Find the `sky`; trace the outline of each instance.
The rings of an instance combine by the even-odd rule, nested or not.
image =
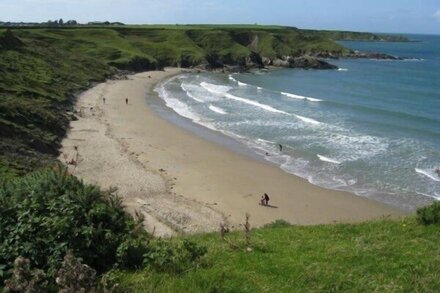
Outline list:
[[[13,21],[40,22],[62,18],[65,20],[74,19],[82,23],[90,21],[118,21],[130,24],[223,24],[227,23],[236,24],[271,24],[293,26],[300,28],[399,33],[415,33],[440,34],[440,0],[324,0],[174,0],[0,0],[0,21]]]

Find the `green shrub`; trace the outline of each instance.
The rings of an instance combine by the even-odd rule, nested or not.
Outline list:
[[[100,273],[112,267],[116,261],[116,250],[124,242],[135,226],[134,220],[122,209],[121,202],[114,194],[102,192],[98,187],[87,185],[75,177],[67,174],[63,171],[48,170],[31,174],[25,177],[14,180],[0,187],[0,264],[5,264],[7,269],[11,269],[14,261],[18,256],[22,256],[30,260],[31,267],[42,269],[52,276],[60,265],[67,250],[71,249],[81,259]]]
[[[148,239],[142,238],[128,238],[118,247],[117,252],[117,261],[120,268],[129,269],[139,269],[143,267],[143,261],[144,255],[149,252],[148,245]]]
[[[440,201],[438,201],[427,207],[419,208],[417,211],[417,218],[418,222],[425,225],[436,224],[440,224]]]
[[[202,257],[207,253],[206,247],[198,245],[194,242],[184,239],[183,241],[175,242],[168,240],[159,240],[150,243],[149,251],[144,256],[144,265],[160,272],[177,273],[181,273],[185,271],[198,266],[201,262]]]

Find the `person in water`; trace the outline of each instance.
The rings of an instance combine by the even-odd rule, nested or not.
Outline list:
[[[440,168],[436,168],[435,172],[436,172],[439,177],[440,177]]]
[[[282,151],[283,147],[280,143],[279,145],[279,149],[281,153]]]

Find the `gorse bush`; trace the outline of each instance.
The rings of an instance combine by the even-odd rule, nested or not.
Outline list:
[[[59,267],[68,248],[86,264],[96,269],[98,273],[105,271],[115,264],[117,248],[129,237],[134,237],[132,232],[135,226],[135,221],[122,209],[121,202],[114,194],[102,191],[97,187],[85,184],[77,178],[62,171],[49,170],[34,173],[25,177],[11,181],[0,186],[0,266],[6,271],[12,268],[14,261],[19,255],[29,259],[32,267],[44,270],[52,277]]]
[[[417,210],[417,218],[418,222],[425,225],[436,224],[440,224],[440,201],[437,201],[431,205],[426,207],[421,208]]]

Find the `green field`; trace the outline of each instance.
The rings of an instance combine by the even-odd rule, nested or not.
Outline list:
[[[413,218],[408,218],[401,221],[384,220],[351,225],[345,224],[312,226],[304,227],[299,226],[275,228],[268,228],[252,230],[250,245],[246,246],[241,232],[235,232],[227,238],[229,242],[222,241],[219,234],[197,235],[189,238],[209,248],[204,267],[190,270],[180,275],[161,273],[151,270],[133,272],[127,271],[117,271],[111,274],[124,290],[131,292],[438,292],[440,285],[440,226],[424,226],[417,224]],[[246,251],[247,246],[253,251]],[[232,248],[230,242],[237,247]]]

